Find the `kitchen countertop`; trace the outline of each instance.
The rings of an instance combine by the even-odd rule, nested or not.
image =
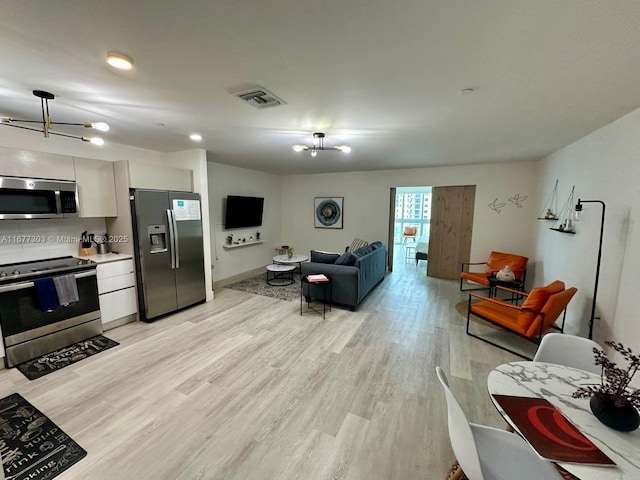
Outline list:
[[[123,260],[132,259],[133,255],[121,253],[112,253],[114,252],[106,254],[95,254],[87,256],[79,255],[74,256],[77,258],[90,260],[99,264],[102,263],[106,263]]]

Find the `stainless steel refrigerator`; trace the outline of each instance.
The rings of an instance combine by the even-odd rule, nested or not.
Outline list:
[[[161,316],[206,300],[202,225],[199,193],[154,190],[131,189],[130,194],[134,234],[140,320],[150,322]]]

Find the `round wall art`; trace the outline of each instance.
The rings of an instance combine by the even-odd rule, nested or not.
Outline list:
[[[326,228],[343,229],[343,197],[316,197],[314,200],[315,222],[314,226],[317,228]]]

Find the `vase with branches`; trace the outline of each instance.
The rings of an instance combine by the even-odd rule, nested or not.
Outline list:
[[[635,430],[640,424],[640,416],[637,411],[640,407],[640,390],[629,387],[640,366],[640,356],[634,354],[631,349],[619,343],[608,341],[604,343],[612,348],[621,355],[626,362],[626,366],[620,367],[608,358],[604,351],[597,348],[593,349],[596,366],[601,366],[602,371],[600,384],[582,386],[572,394],[574,398],[590,398],[590,406],[593,413],[604,424],[618,430],[625,431]]]

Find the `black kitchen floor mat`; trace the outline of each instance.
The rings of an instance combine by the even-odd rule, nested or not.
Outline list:
[[[87,452],[83,449],[48,418],[26,400],[18,392],[0,399],[0,440],[3,444],[2,459],[5,478],[15,480],[49,480],[66,470],[86,456]]]
[[[98,335],[36,358],[23,363],[16,366],[29,380],[33,380],[75,363],[87,357],[91,356],[120,344],[101,335]]]

